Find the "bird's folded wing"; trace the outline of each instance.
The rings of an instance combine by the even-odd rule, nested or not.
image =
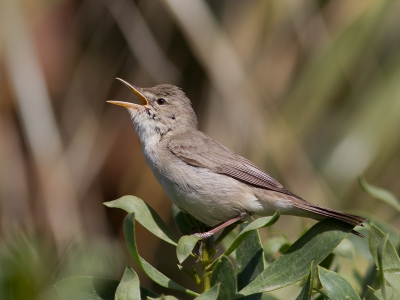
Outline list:
[[[199,131],[193,133],[176,136],[169,142],[168,149],[180,159],[188,164],[193,166],[206,168],[216,173],[227,175],[238,180],[257,187],[265,188],[300,198],[286,189],[275,179],[248,160],[231,151],[208,136]]]

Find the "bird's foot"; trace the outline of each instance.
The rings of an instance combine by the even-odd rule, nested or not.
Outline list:
[[[196,233],[192,234],[192,236],[195,236],[201,238],[203,241],[209,238],[214,235],[215,232],[209,231],[208,232]]]
[[[210,237],[211,237],[216,233],[220,231],[230,225],[242,219],[246,214],[245,212],[241,212],[239,215],[231,219],[212,229],[206,232],[192,234],[192,236],[195,236],[201,238],[200,245],[199,244],[198,262],[202,256],[202,252],[205,242],[210,242]]]
[[[227,227],[232,224],[242,219],[246,214],[246,212],[241,212],[239,215],[229,220],[210,230],[206,232],[200,233],[196,233],[192,234],[192,236],[196,236],[201,238],[203,240],[207,239],[214,235],[216,233]]]
[[[209,249],[207,251],[209,252],[210,250],[213,251],[215,250],[213,242],[213,239],[207,238],[202,238],[200,241],[200,242],[197,255],[198,255],[198,259],[195,261],[198,262],[203,259],[203,250],[205,246]]]
[[[191,236],[195,236],[201,238],[198,250],[196,254],[197,254],[198,258],[195,262],[199,262],[201,260],[203,252],[203,249],[206,243],[210,243],[211,241],[211,239],[210,238],[216,233],[211,230],[210,231],[204,232],[196,232],[191,234]]]

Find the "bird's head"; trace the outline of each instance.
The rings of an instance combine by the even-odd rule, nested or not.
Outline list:
[[[149,88],[140,88],[132,85],[124,80],[117,78],[135,93],[142,103],[141,105],[133,103],[118,101],[106,101],[109,103],[122,106],[128,109],[136,131],[141,139],[146,139],[149,135],[153,137],[157,135],[161,137],[170,133],[174,134],[197,128],[197,119],[189,100],[181,89],[173,85],[167,84],[159,85]]]

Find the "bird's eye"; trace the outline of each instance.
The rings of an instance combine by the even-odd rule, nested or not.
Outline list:
[[[166,104],[166,100],[162,98],[158,98],[160,99],[157,99],[157,104],[162,105]]]

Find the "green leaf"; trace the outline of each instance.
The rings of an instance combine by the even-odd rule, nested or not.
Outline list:
[[[385,300],[389,299],[388,298],[386,292],[386,287],[384,270],[383,265],[383,254],[385,250],[387,244],[388,238],[388,234],[379,242],[377,251],[378,267],[382,282],[381,287],[382,295]]]
[[[217,299],[224,300],[231,300],[235,298],[236,288],[236,278],[234,269],[232,264],[228,257],[224,255],[218,258],[215,268],[212,273],[211,278],[211,285],[214,286],[220,283],[220,287],[219,292]]]
[[[194,223],[193,225],[190,221],[191,217],[185,212],[180,209],[174,204],[172,206],[172,214],[175,222],[182,235],[190,235],[193,228],[194,228]]]
[[[399,212],[400,212],[400,203],[398,199],[396,198],[394,194],[384,189],[368,184],[366,180],[365,180],[363,176],[359,176],[359,182],[364,191],[374,198],[385,202],[393,207]]]
[[[353,228],[353,226],[338,220],[330,219],[325,219],[312,227],[301,237],[282,255],[268,267],[248,285],[238,293],[237,298],[265,291],[270,291],[284,287],[294,283],[306,276],[309,271],[311,262],[314,260],[316,265],[325,259],[336,247]]]
[[[164,287],[184,292],[192,296],[197,296],[198,294],[188,289],[183,287],[170,279],[156,269],[152,266],[139,255],[136,243],[135,230],[135,213],[129,213],[124,221],[124,232],[129,252],[135,262],[143,271],[148,277],[158,284]]]
[[[140,286],[139,279],[136,273],[132,268],[128,267],[126,267],[124,274],[117,288],[115,295],[115,300],[135,300],[140,299],[141,295],[140,294]]]
[[[236,230],[234,231],[229,231],[227,235],[221,241],[222,246],[225,251],[230,247],[236,238],[237,237],[237,233]],[[236,252],[234,252],[230,254],[230,257],[234,260],[236,260],[235,253]],[[225,230],[221,233],[222,234],[223,234]],[[234,225],[235,227],[238,225]],[[216,240],[219,240],[219,236],[218,239]]]
[[[389,239],[388,239],[384,248],[382,244],[380,250],[379,250],[381,241],[385,239],[386,235],[380,230],[372,224],[371,225],[369,241],[370,250],[376,266],[379,268],[380,263],[379,261],[379,257],[382,257],[381,262],[381,269],[384,273],[384,277],[385,279],[393,289],[395,293],[400,295],[400,274],[398,271],[400,268],[400,260],[395,248]],[[383,253],[379,254],[378,255],[379,251]]]
[[[119,208],[124,210],[129,213],[135,213],[138,222],[142,225],[153,234],[166,242],[175,246],[177,245],[178,239],[167,226],[161,218],[155,211],[152,207],[139,198],[132,196],[125,196],[113,201],[104,203],[107,207],[114,208]]]
[[[383,291],[383,289],[376,290],[374,293],[374,295],[377,299],[382,300],[398,300],[399,298],[398,296],[393,293],[393,289],[389,288],[391,287],[386,287],[385,291]]]
[[[191,253],[194,247],[196,246],[197,242],[201,240],[201,238],[196,236],[182,236],[179,240],[176,250],[177,256],[179,263],[182,263]]]
[[[310,272],[307,280],[296,300],[310,300],[312,295],[313,286],[315,274],[314,269],[314,261],[312,261],[311,264]]]
[[[289,248],[291,244],[290,245],[290,241],[285,237],[283,236],[276,236],[269,238],[265,243],[263,248],[265,256],[268,262],[272,262],[274,259],[275,254],[283,248]]]
[[[107,279],[98,278],[87,276],[78,276],[64,279],[55,285],[56,290],[62,297],[62,299],[69,300],[114,300],[114,296],[120,281]]]
[[[260,237],[258,231],[254,230],[247,236],[243,243],[242,242],[236,250],[236,261],[237,281],[238,289],[242,289],[248,284],[264,270],[265,264],[263,254],[263,250]],[[261,299],[262,293],[261,293],[248,296],[243,299],[250,300],[257,300]],[[242,223],[239,227],[239,231],[243,230],[246,225]]]
[[[224,255],[228,256],[231,253],[242,243],[251,232],[251,231],[273,225],[279,218],[280,216],[280,213],[278,209],[273,216],[269,217],[265,217],[259,218],[255,220],[248,225],[241,231],[233,242],[230,246],[225,252]]]
[[[321,267],[318,267],[319,278],[324,289],[326,294],[328,295],[330,299],[349,299],[353,300],[360,299],[359,295],[356,292],[352,286],[342,277],[338,274],[334,272]]]
[[[381,300],[370,290],[368,290],[368,291],[365,298],[363,299],[366,300]]]
[[[216,300],[218,297],[219,292],[220,288],[220,284],[216,284],[216,285],[212,287],[212,288],[205,292],[200,295],[193,300]]]

